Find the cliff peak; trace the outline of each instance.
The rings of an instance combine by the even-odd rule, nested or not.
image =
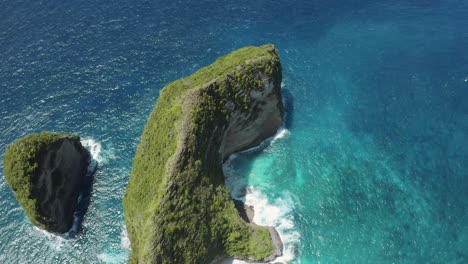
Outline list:
[[[248,47],[237,50],[219,59],[212,64],[183,79],[168,84],[161,92],[155,107],[148,120],[135,155],[131,177],[124,198],[124,208],[125,220],[131,244],[130,263],[206,263],[221,255],[253,261],[268,261],[282,253],[277,243],[272,243],[272,233],[271,228],[246,223],[240,216],[225,185],[222,163],[231,154],[254,146],[274,134],[282,122],[283,110],[281,95],[281,66],[277,50],[272,44],[258,47]]]

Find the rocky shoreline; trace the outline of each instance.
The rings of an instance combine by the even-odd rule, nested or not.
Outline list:
[[[254,262],[257,263],[266,263],[272,261],[278,257],[282,256],[283,250],[283,243],[277,229],[269,225],[268,228],[273,247],[275,250],[274,254],[270,255],[269,257],[265,259],[261,262]],[[242,219],[248,223],[253,225],[257,225],[253,220],[255,215],[254,206],[245,204],[242,200],[233,199],[235,205]],[[226,257],[218,260],[212,264],[224,263],[223,262],[230,258]]]

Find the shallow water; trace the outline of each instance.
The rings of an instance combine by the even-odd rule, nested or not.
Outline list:
[[[257,223],[276,225],[286,243],[284,262],[293,263],[468,263],[468,15],[468,4],[464,1],[248,1],[130,1],[5,1],[0,1],[0,150],[2,159],[7,145],[26,134],[48,130],[78,133],[94,149],[99,165],[81,232],[72,239],[60,239],[41,232],[30,225],[2,176],[0,182],[0,263],[124,263],[128,256],[121,203],[130,172],[133,156],[146,120],[156,101],[160,89],[169,82],[191,73],[231,50],[247,45],[274,43],[279,50],[283,66],[284,94],[288,111],[284,134],[259,150],[237,155],[224,166],[233,190],[252,186],[245,200],[255,206]]]

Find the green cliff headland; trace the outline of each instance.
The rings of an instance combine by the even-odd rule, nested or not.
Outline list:
[[[270,228],[245,222],[240,216],[225,185],[222,163],[231,154],[254,146],[274,134],[282,122],[283,110],[281,95],[281,66],[277,51],[272,44],[258,47],[248,47],[237,50],[219,59],[211,65],[203,68],[190,76],[168,84],[161,92],[155,107],[148,119],[135,155],[131,177],[123,200],[125,220],[131,245],[130,263],[207,263],[222,255],[253,261],[269,261],[281,254],[281,248],[271,240],[274,235]]]

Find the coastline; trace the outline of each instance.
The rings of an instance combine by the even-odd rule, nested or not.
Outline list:
[[[270,232],[270,236],[274,245],[282,251],[277,257],[263,262],[255,262],[247,260],[236,259],[228,256],[221,256],[215,259],[211,264],[234,264],[257,263],[287,263],[295,257],[295,242],[299,234],[286,235],[284,228],[280,228],[282,224],[281,218],[284,214],[288,214],[291,209],[280,207],[281,205],[276,203],[277,201],[272,202],[266,199],[265,195],[258,190],[247,182],[247,175],[237,175],[232,166],[232,161],[244,153],[248,153],[252,152],[261,151],[275,143],[286,136],[290,135],[290,131],[285,128],[283,124],[274,135],[268,138],[256,146],[230,155],[223,164],[223,170],[226,177],[226,184],[229,188],[232,198],[241,218],[245,221],[251,224],[263,226],[267,226]],[[280,213],[272,217],[264,213],[270,211],[270,207],[274,207],[274,211]],[[267,220],[268,224],[264,220],[268,218],[275,218]]]

